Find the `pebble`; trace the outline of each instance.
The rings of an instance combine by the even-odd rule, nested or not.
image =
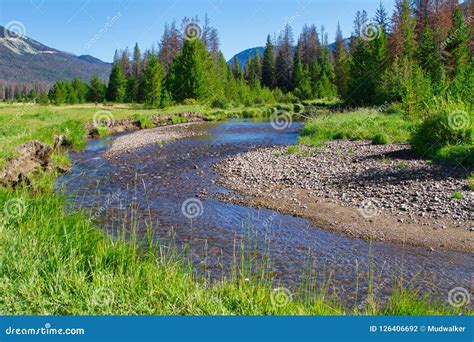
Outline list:
[[[228,158],[214,166],[225,179],[232,179],[232,188],[242,189],[252,192],[261,191],[283,186],[308,190],[317,196],[328,199],[344,206],[363,208],[367,205],[394,215],[407,216],[414,220],[415,215],[425,218],[450,220],[465,223],[469,221],[471,204],[474,200],[473,192],[467,190],[467,177],[470,171],[461,167],[457,168],[434,165],[430,165],[414,156],[407,144],[372,145],[369,141],[356,141],[338,140],[329,143],[325,148],[315,148],[300,146],[300,154],[287,154],[287,147],[275,147],[259,149]],[[461,191],[463,199],[453,199],[452,195],[454,191]],[[398,166],[402,161],[406,166],[402,171]]]

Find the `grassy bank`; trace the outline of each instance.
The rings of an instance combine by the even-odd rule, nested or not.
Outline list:
[[[411,122],[404,120],[400,114],[383,114],[375,109],[361,109],[353,112],[329,114],[317,116],[306,123],[302,131],[301,143],[310,145],[319,146],[325,142],[337,139],[364,140],[370,140],[376,143],[405,143],[409,142],[410,136],[417,126],[417,122]]]
[[[362,306],[345,309],[333,298],[320,291],[312,292],[311,296],[302,289],[291,298],[287,291],[274,291],[270,278],[250,276],[237,267],[231,279],[213,283],[194,276],[186,257],[145,240],[149,248],[144,248],[132,233],[132,239],[113,239],[97,229],[84,213],[64,214],[65,199],[51,191],[52,176],[47,176],[37,183],[43,185],[32,193],[32,189],[0,190],[0,204],[3,209],[0,267],[0,314],[119,314],[254,315],[288,314],[293,315],[390,314],[397,315],[454,314],[458,312],[440,303],[431,303],[419,299],[416,293],[403,292],[393,295],[386,305],[378,305],[374,297]]]
[[[149,119],[150,115],[171,114],[176,114],[176,119],[172,121],[176,123],[180,122],[179,114],[185,112],[200,112],[212,120],[218,120],[233,117],[260,117],[270,115],[281,108],[289,111],[293,111],[293,105],[264,105],[253,107],[237,107],[222,109],[217,109],[202,105],[182,105],[161,109],[148,109],[138,105],[120,104],[111,106],[90,104],[55,106],[42,106],[35,104],[21,103],[13,104],[0,104],[0,169],[3,165],[5,158],[15,156],[16,147],[27,141],[36,140],[50,144],[54,142],[54,135],[65,135],[72,144],[72,148],[81,149],[86,143],[86,134],[85,125],[101,118],[116,120],[127,119],[138,119],[144,128],[148,128],[152,126]],[[104,134],[108,130],[103,130]]]
[[[377,109],[363,108],[351,112],[322,114],[308,121],[302,130],[301,143],[314,146],[319,146],[328,141],[339,139],[362,140],[369,140],[374,144],[409,143],[417,154],[424,159],[428,159],[441,164],[456,166],[474,167],[474,113],[462,110],[441,109],[424,120],[412,118],[407,118],[398,112],[390,113],[381,112]]]

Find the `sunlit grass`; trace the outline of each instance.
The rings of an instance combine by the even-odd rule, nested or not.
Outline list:
[[[173,123],[180,123],[184,120],[179,120],[178,114],[188,112],[196,112],[201,113],[212,120],[219,120],[231,117],[246,117],[268,115],[272,113],[276,107],[263,105],[255,107],[246,107],[242,106],[220,110],[211,108],[205,105],[181,105],[160,109],[151,109],[138,105],[124,104],[110,105],[98,104],[100,105],[88,104],[55,106],[53,105],[45,106],[29,103],[16,103],[10,104],[0,103],[0,168],[2,167],[6,158],[15,156],[17,146],[28,141],[36,140],[50,144],[54,143],[54,135],[65,135],[69,142],[71,148],[80,149],[85,146],[87,133],[84,125],[94,121],[96,113],[103,111],[110,112],[107,116],[115,120],[126,119],[138,119],[141,128],[150,128],[154,126],[150,118],[152,115],[169,114],[176,114]],[[99,136],[108,135],[108,129],[99,127]]]
[[[373,109],[360,109],[353,112],[341,113],[329,113],[318,116],[308,121],[305,125],[302,131],[301,142],[310,145],[318,146],[327,141],[338,139],[363,140],[370,140],[377,144],[394,143],[408,143],[411,133],[416,126],[416,123],[407,121],[399,114],[385,114]]]
[[[123,229],[124,234],[112,237],[96,228],[88,218],[88,214],[79,212],[66,214],[64,208],[65,198],[53,192],[53,179],[52,175],[37,178],[34,188],[0,189],[0,208],[7,208],[3,217],[0,245],[2,252],[0,258],[0,314],[49,314],[64,315],[69,314],[194,315],[305,315],[384,314],[416,315],[427,314],[455,314],[460,311],[452,309],[441,303],[432,303],[411,292],[397,291],[386,304],[368,303],[362,307],[348,308],[340,304],[336,298],[327,294],[323,287],[317,288],[309,286],[312,290],[305,293],[304,286],[292,297],[286,297],[286,292],[277,293],[270,277],[264,273],[252,274],[247,266],[252,250],[247,253],[242,246],[241,260],[237,257],[231,277],[212,282],[205,277],[196,276],[185,254],[174,249],[166,248],[152,239],[151,229],[142,240],[138,238],[133,224]]]

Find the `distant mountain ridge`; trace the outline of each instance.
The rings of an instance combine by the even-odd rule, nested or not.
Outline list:
[[[264,53],[265,47],[256,47],[244,50],[238,53],[231,58],[228,62],[230,65],[236,56],[242,68],[244,68],[246,64],[247,60],[249,56],[253,58],[255,55],[257,50],[261,57]],[[336,46],[336,42],[328,45],[328,46],[331,52],[335,51]],[[349,40],[350,39],[345,39],[347,45]],[[293,47],[293,52],[294,50],[297,47]]]
[[[0,25],[0,80],[11,82],[25,82],[29,83],[38,82],[54,82],[58,80],[66,80],[78,77],[88,82],[94,74],[105,80],[109,76],[112,64],[104,62],[97,58],[87,55],[78,56],[49,47],[35,40],[25,36],[17,35]]]

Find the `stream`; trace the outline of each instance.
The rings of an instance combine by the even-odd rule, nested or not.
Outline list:
[[[186,248],[197,272],[216,280],[228,276],[242,252],[240,244],[245,239],[244,251],[248,260],[269,258],[267,264],[276,286],[286,286],[298,293],[301,283],[310,277],[317,284],[324,284],[346,304],[362,303],[366,295],[369,279],[373,279],[373,289],[377,296],[383,298],[389,295],[395,284],[394,276],[408,288],[416,288],[436,298],[446,301],[448,292],[455,287],[463,287],[470,290],[474,268],[471,254],[445,250],[431,251],[425,248],[378,242],[370,242],[323,230],[314,226],[307,220],[264,209],[257,209],[218,201],[216,194],[229,192],[215,183],[216,175],[212,164],[230,156],[262,147],[293,144],[297,141],[301,123],[294,123],[285,130],[274,130],[269,122],[234,119],[218,123],[198,124],[203,135],[140,148],[110,161],[104,160],[101,156],[115,136],[90,141],[84,151],[71,153],[73,172],[58,178],[58,189],[68,195],[71,207],[91,210],[99,225],[112,234],[136,221],[141,236],[145,235],[147,225],[156,239],[165,245],[172,244]],[[183,214],[182,205],[187,199],[195,202],[200,215],[192,218]]]

